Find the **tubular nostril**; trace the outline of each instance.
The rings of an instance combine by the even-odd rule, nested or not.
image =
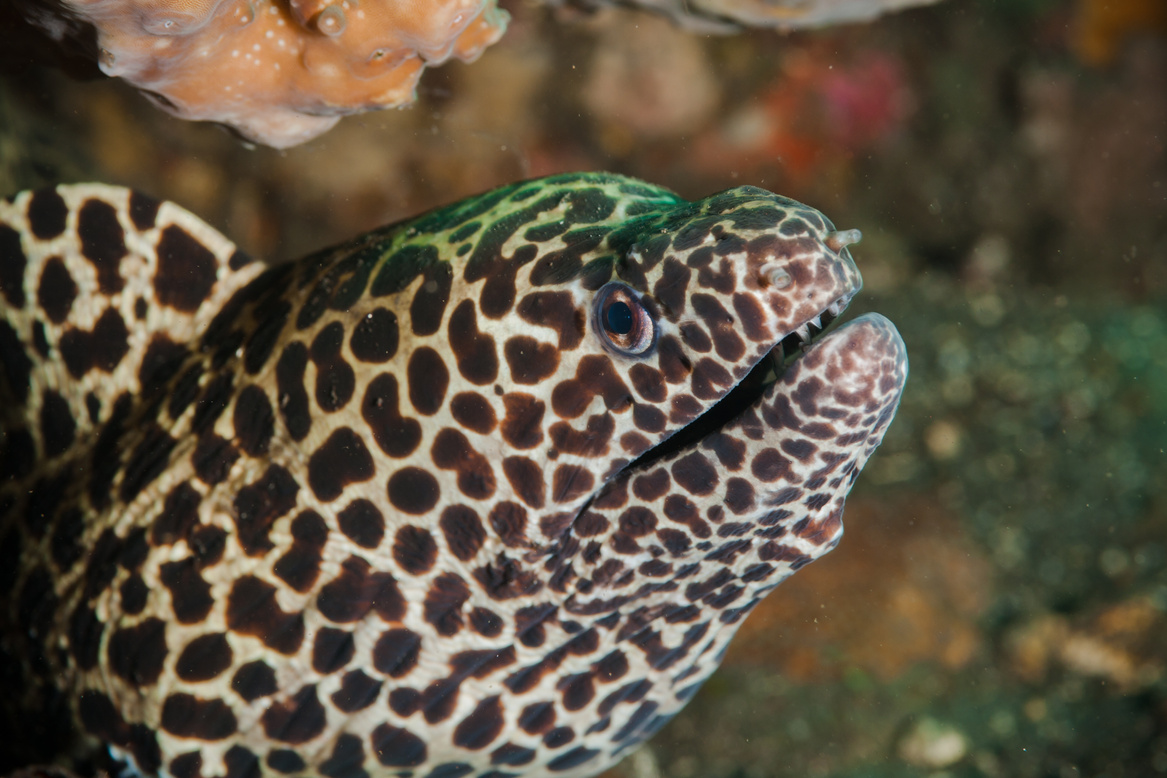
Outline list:
[[[792,282],[792,277],[788,271],[780,267],[765,270],[766,277],[775,288],[782,289],[787,288]]]
[[[837,253],[847,246],[860,242],[862,235],[860,230],[855,229],[840,231],[833,231],[827,234],[825,238],[826,245],[833,251]]]

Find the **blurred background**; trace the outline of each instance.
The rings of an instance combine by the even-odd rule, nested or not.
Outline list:
[[[129,185],[188,207],[265,260],[292,259],[365,230],[513,180],[569,170],[609,170],[639,176],[694,198],[747,182],[802,200],[865,237],[854,253],[867,283],[850,314],[876,309],[896,321],[908,345],[912,374],[896,423],[851,495],[841,548],[784,583],[747,621],[720,670],[677,719],[606,778],[762,778],[768,776],[1003,776],[1127,778],[1167,774],[1167,3],[1162,0],[950,0],[860,24],[794,33],[755,31],[726,36],[687,31],[651,14],[610,8],[589,15],[510,0],[510,30],[475,63],[450,63],[425,73],[414,108],[349,117],[318,140],[284,152],[245,144],[215,126],[173,120],[117,79],[75,81],[58,71],[8,59],[0,72],[0,184],[4,194],[61,181],[100,180]]]

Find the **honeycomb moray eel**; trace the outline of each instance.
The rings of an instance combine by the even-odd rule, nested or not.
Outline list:
[[[846,244],[857,239],[803,204],[748,186],[691,203],[652,185],[613,175],[579,173],[506,186],[287,264],[264,268],[182,208],[117,187],[86,183],[23,193],[0,204],[0,424],[0,602],[8,718],[56,757],[83,760],[106,749],[134,772],[178,778],[591,776],[618,761],[677,712],[714,670],[742,619],[780,581],[839,542],[844,498],[893,417],[907,373],[906,351],[892,323],[873,313],[815,338],[862,285]]]

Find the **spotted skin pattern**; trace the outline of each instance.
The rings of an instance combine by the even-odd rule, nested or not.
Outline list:
[[[576,174],[511,185],[375,232],[297,262],[265,268],[182,209],[116,187],[80,184],[18,195],[0,206],[0,596],[6,688],[11,705],[43,715],[50,750],[76,756],[104,745],[140,773],[189,778],[278,776],[476,778],[594,775],[627,754],[679,710],[716,666],[741,620],[769,589],[839,542],[843,499],[892,419],[908,371],[904,347],[890,321],[872,313],[821,336],[774,380],[776,345],[810,338],[806,325],[840,313],[861,285],[843,238],[817,210],[746,186],[691,203],[643,182],[607,174]]]

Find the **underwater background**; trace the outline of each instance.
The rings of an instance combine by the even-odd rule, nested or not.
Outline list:
[[[695,199],[741,183],[761,186],[820,208],[841,229],[860,228],[865,239],[853,252],[867,284],[846,316],[876,309],[894,320],[908,345],[912,373],[896,422],[850,496],[841,547],[779,587],[746,622],[720,669],[679,717],[605,778],[762,778],[766,776],[1028,776],[1058,778],[1167,776],[1167,4],[1160,0],[946,0],[863,24],[794,33],[752,31],[726,36],[687,32],[652,14],[614,8],[583,16],[518,1],[503,4],[513,17],[507,35],[473,64],[451,63],[425,73],[414,108],[349,117],[320,139],[286,151],[250,146],[213,126],[170,119],[120,80],[73,81],[59,72],[8,59],[0,72],[0,184],[4,194],[57,182],[99,180],[128,185],[185,206],[267,261],[295,258],[363,231],[513,180],[572,170],[607,170],[636,175]]]

